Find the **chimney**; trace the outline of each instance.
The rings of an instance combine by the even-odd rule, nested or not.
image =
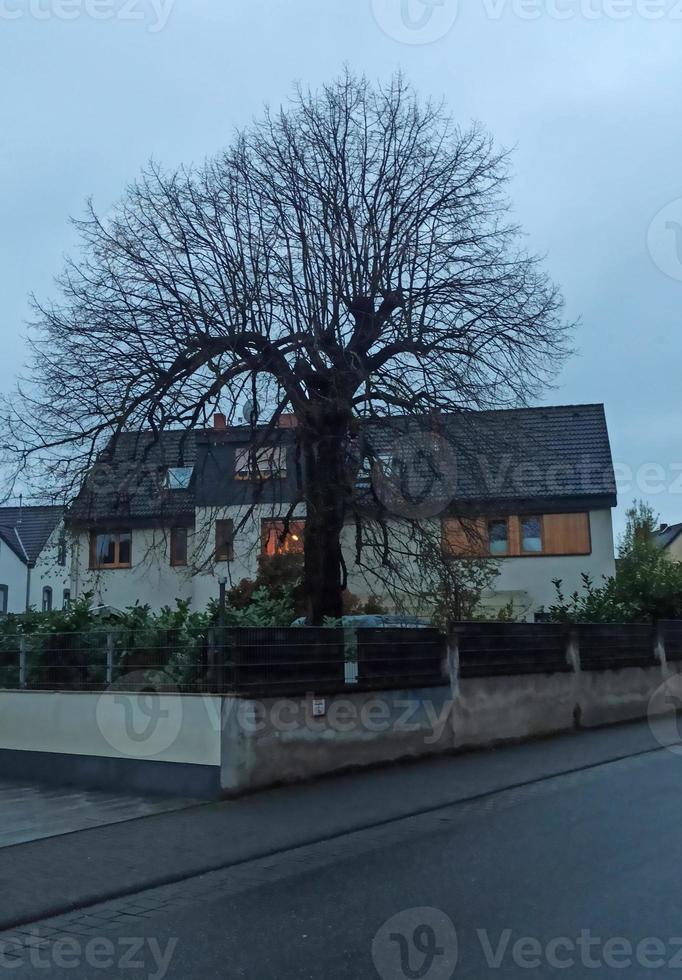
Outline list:
[[[222,413],[215,413],[214,415],[213,426],[215,430],[225,430],[227,427],[227,421],[226,416]]]
[[[287,413],[285,414],[281,414],[278,418],[278,427],[283,428],[296,428],[298,425],[298,421],[295,415],[291,413]]]

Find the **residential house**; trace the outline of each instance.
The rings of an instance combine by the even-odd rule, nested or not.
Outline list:
[[[668,558],[675,561],[682,561],[682,523],[672,525],[661,524],[658,530],[654,532],[653,539],[654,543],[665,553]]]
[[[405,566],[410,565],[411,517],[435,533],[448,560],[483,555],[499,560],[499,573],[484,602],[491,612],[512,601],[517,614],[532,619],[555,600],[554,579],[561,579],[568,592],[579,587],[585,571],[597,580],[615,571],[611,512],[616,503],[615,481],[603,405],[582,405],[473,413],[416,420],[394,418],[367,422],[356,447],[355,513],[343,533],[349,590],[358,596],[383,595],[382,557],[371,549],[358,561],[358,540],[363,526],[378,522],[406,540]],[[218,594],[221,579],[230,585],[255,576],[259,554],[304,550],[305,507],[301,500],[301,469],[295,425],[288,416],[275,428],[265,425],[228,427],[220,414],[210,430],[124,433],[102,456],[65,518],[72,546],[70,588],[73,596],[93,591],[97,602],[120,608],[139,602],[157,608],[183,598],[198,610]]]
[[[70,600],[70,570],[67,566],[67,548],[60,508],[51,506],[0,507],[0,613],[20,613],[31,607],[40,610],[63,608]]]

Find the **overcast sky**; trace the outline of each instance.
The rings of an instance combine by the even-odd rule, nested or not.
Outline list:
[[[515,146],[513,200],[532,249],[546,254],[549,271],[564,289],[569,315],[583,320],[576,338],[578,354],[568,363],[548,403],[605,402],[616,463],[622,468],[621,503],[636,495],[648,497],[666,522],[682,521],[682,448],[680,394],[682,263],[682,0],[459,0],[383,0],[19,0],[0,0],[0,140],[0,278],[2,283],[0,385],[7,390],[23,363],[28,291],[49,297],[52,281],[73,241],[68,216],[80,214],[87,195],[105,212],[150,156],[168,165],[202,160],[229,141],[234,127],[248,121],[265,103],[279,104],[297,78],[314,86],[339,73],[344,63],[379,79],[401,66],[421,92],[444,97],[457,119],[483,121],[504,146]]]

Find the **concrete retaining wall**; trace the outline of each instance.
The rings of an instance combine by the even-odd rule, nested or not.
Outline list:
[[[647,668],[478,678],[453,679],[453,685],[401,691],[346,692],[320,699],[309,697],[254,700],[229,697],[102,693],[0,692],[0,777],[161,792],[172,795],[211,798],[230,796],[281,783],[289,783],[344,769],[487,746],[560,732],[673,713],[682,706],[682,665],[658,665]]]

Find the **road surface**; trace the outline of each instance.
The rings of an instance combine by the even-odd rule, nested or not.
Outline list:
[[[667,750],[645,752],[430,809],[420,813],[236,865],[71,913],[37,927],[25,926],[15,936],[35,944],[35,949],[5,946],[1,961],[9,976],[70,978],[129,977],[273,980],[329,980],[476,978],[682,976],[682,757]],[[583,737],[598,740],[600,732]]]

